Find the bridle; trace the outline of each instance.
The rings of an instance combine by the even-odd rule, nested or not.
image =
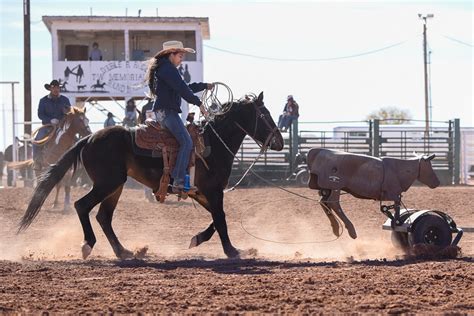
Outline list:
[[[262,152],[266,151],[268,146],[272,139],[276,138],[276,133],[278,130],[278,126],[272,127],[267,118],[267,114],[265,114],[260,110],[260,106],[257,105],[255,101],[251,103],[254,106],[256,114],[255,117],[255,121],[253,134],[251,134],[243,127],[237,122],[234,122],[240,129],[254,140],[261,149],[261,153]],[[267,128],[267,129],[271,131],[263,143],[255,138],[257,131],[259,119],[263,121]]]
[[[233,187],[225,190],[224,193],[234,190],[242,181],[251,170],[255,164],[266,151],[271,140],[276,136],[275,133],[278,129],[278,127],[272,128],[270,124],[267,120],[265,114],[260,111],[259,107],[253,102],[256,111],[254,131],[252,135],[244,128],[236,122],[234,122],[245,134],[250,136],[260,147],[260,151],[254,160],[249,166],[242,176]],[[271,132],[263,144],[255,138],[256,135],[258,122],[259,118],[263,120],[266,125]],[[215,129],[212,124],[207,123],[207,124],[219,140],[234,159],[240,160],[232,150],[228,146]]]

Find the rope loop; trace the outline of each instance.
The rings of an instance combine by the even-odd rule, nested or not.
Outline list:
[[[31,137],[31,143],[37,146],[44,146],[50,139],[55,133],[57,129],[57,125],[50,124],[47,124],[43,125],[33,131]],[[43,128],[50,128],[48,127],[53,127],[48,134],[43,138],[39,140],[35,140],[35,138],[39,131],[40,130]]]

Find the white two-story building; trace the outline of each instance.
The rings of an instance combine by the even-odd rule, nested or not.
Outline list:
[[[68,97],[73,104],[80,105],[87,101],[94,100],[126,100],[130,98],[143,98],[148,89],[144,79],[149,59],[162,49],[163,42],[170,40],[178,40],[183,42],[186,47],[190,47],[196,50],[196,54],[186,54],[184,63],[178,69],[186,82],[198,82],[203,80],[203,41],[210,38],[208,18],[198,17],[135,17],[113,16],[43,16],[43,21],[52,35],[53,78],[60,80],[62,87],[62,93]],[[101,60],[91,60],[91,51],[95,42],[102,55]]]

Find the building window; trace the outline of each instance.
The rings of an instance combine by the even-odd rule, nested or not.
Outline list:
[[[125,53],[124,32],[115,30],[111,31],[79,30],[58,30],[58,56],[60,61],[81,61],[90,60],[94,42],[97,43],[103,61],[116,60],[125,60]],[[93,55],[91,56],[98,56],[98,54]]]
[[[162,49],[162,44],[167,41],[172,40],[177,40],[182,42],[185,47],[196,49],[195,31],[154,31],[138,30],[138,31],[129,31],[130,45],[130,60],[146,60],[151,58]],[[185,54],[184,61],[196,61],[196,54]]]

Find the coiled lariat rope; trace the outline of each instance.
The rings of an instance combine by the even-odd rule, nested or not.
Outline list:
[[[33,131],[31,137],[31,143],[38,146],[42,146],[46,144],[52,136],[53,136],[57,129],[57,125],[53,124],[45,124],[41,126]],[[39,140],[35,140],[35,138],[38,132],[43,128],[47,128],[49,127],[53,127],[48,134],[43,138]]]
[[[231,109],[233,100],[233,95],[232,91],[229,86],[223,83],[219,82],[213,82],[213,88],[209,89],[205,89],[201,97],[202,104],[210,116],[205,119],[213,121],[216,116],[225,114],[227,112]],[[227,102],[222,103],[218,97],[219,87],[222,87],[227,90]]]

